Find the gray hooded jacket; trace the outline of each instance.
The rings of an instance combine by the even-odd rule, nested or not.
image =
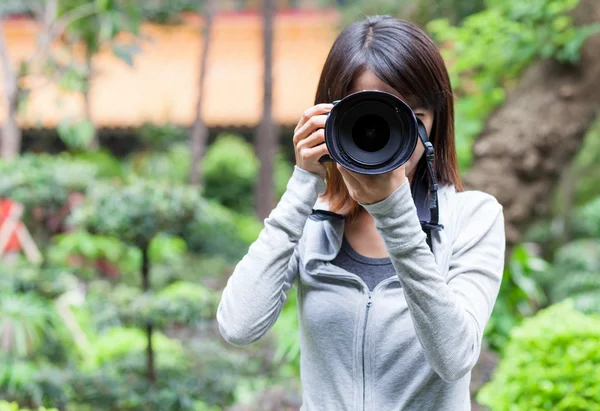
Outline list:
[[[433,254],[426,242],[426,236],[421,227],[408,181],[387,198],[377,203],[363,206],[374,218],[376,228],[384,240],[397,275],[380,282],[372,293],[360,277],[332,264],[341,246],[344,229],[344,220],[313,221],[307,218],[313,208],[327,209],[327,204],[317,198],[325,189],[325,184],[319,176],[296,166],[281,200],[264,222],[264,228],[229,278],[217,310],[219,329],[224,339],[235,346],[248,345],[260,339],[276,321],[286,299],[286,292],[297,279],[301,355],[302,411],[365,410],[380,411],[403,410],[462,411],[471,409],[469,392],[470,372],[479,357],[484,328],[491,314],[500,287],[504,264],[505,238],[502,207],[492,196],[478,191],[456,192],[453,186],[439,187],[440,221],[445,229],[432,232]]]

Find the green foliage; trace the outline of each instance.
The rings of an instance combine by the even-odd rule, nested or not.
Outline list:
[[[21,358],[30,357],[39,352],[41,348],[51,340],[55,340],[59,323],[55,310],[47,302],[32,294],[8,294],[0,296],[0,351],[5,353],[15,358]]]
[[[2,178],[0,182],[0,196],[9,197],[24,204],[28,211],[37,206],[45,208],[58,208],[66,204],[69,194],[76,192],[83,192],[94,179],[97,172],[93,164],[81,161],[73,161],[47,155],[33,155],[29,154],[10,160],[0,160],[0,174]]]
[[[600,318],[596,316],[589,316],[576,311],[571,301],[567,300],[540,311],[535,317],[524,320],[520,326],[514,329],[502,360],[490,383],[483,387],[477,397],[479,402],[495,411],[506,410],[554,410],[585,411],[600,410],[600,333]]]
[[[253,145],[237,135],[225,134],[217,137],[216,141],[209,147],[203,160],[202,164],[204,179],[204,195],[208,198],[215,199],[228,208],[243,214],[253,213],[255,189],[261,164],[255,154]],[[276,196],[280,197],[285,190],[287,183],[293,172],[293,166],[287,161],[283,153],[279,152],[275,156],[273,182]]]
[[[67,398],[67,394],[63,385],[67,377],[62,370],[43,363],[20,360],[0,355],[0,360],[3,366],[0,370],[0,392],[3,399],[34,407],[43,406],[59,406],[65,403]]]
[[[156,384],[152,385],[143,377],[144,367],[142,356],[134,353],[119,355],[114,362],[107,362],[98,368],[74,375],[71,382],[73,391],[73,402],[79,406],[75,409],[90,410],[124,410],[157,409],[201,411],[216,409],[215,405],[228,405],[233,403],[234,391],[241,378],[248,376],[257,371],[256,361],[250,361],[242,353],[226,350],[214,341],[198,341],[191,343],[185,361],[159,364]],[[93,404],[93,408],[80,408],[79,404]],[[169,352],[161,351],[159,355],[167,356]],[[116,343],[128,343],[128,339]]]
[[[142,330],[134,328],[112,328],[101,334],[93,341],[90,354],[85,361],[88,368],[93,369],[105,364],[119,362],[131,355],[144,359],[145,355],[147,340],[147,336]],[[159,367],[165,367],[176,366],[184,361],[184,350],[180,342],[168,338],[164,335],[158,332],[154,332],[152,338],[155,355]]]
[[[177,184],[183,184],[187,182],[191,161],[190,150],[185,144],[174,144],[162,151],[149,151],[136,153],[130,156],[126,163],[125,168],[129,173],[134,173],[143,178],[160,181],[164,181]]]
[[[180,14],[183,12],[201,12],[205,2],[201,2],[196,0],[170,0],[168,1],[157,1],[145,2],[140,5],[145,18],[151,21],[161,24],[176,24],[180,22]]]
[[[15,293],[32,293],[47,300],[54,299],[76,285],[76,279],[69,271],[59,266],[50,265],[44,266],[34,265],[23,259],[20,259],[12,263],[4,263],[0,262],[0,293],[12,294]]]
[[[578,233],[585,236],[600,238],[600,195],[597,198],[584,205],[575,212],[573,225],[576,225]]]
[[[25,408],[19,407],[19,405],[15,402],[10,403],[5,401],[0,401],[0,411],[35,411],[28,408]],[[38,411],[59,411],[55,408],[50,408],[40,407],[35,409]]]
[[[94,314],[94,328],[101,330],[113,326],[122,325],[142,327],[149,325],[160,328],[165,328],[171,326],[193,326],[204,321],[210,321],[214,319],[218,302],[218,296],[214,291],[199,284],[181,281],[173,283],[157,293],[142,293],[138,288],[119,283],[113,287],[108,282],[96,281],[90,284],[88,303],[89,308]]]
[[[423,24],[434,18],[440,18],[444,17],[450,19],[453,23],[457,23],[465,17],[482,9],[484,4],[484,0],[473,0],[469,1],[459,0],[422,0],[415,2],[404,0],[372,0],[368,1],[360,0],[346,0],[341,8],[342,12],[342,22],[345,25],[369,15],[386,14],[401,17],[419,24]],[[323,1],[323,3],[333,3],[333,1]]]
[[[196,191],[192,188],[184,186],[172,186],[163,183],[138,180],[127,185],[119,187],[107,184],[98,184],[90,189],[84,205],[75,210],[72,217],[75,224],[96,234],[102,234],[116,237],[125,242],[142,248],[148,246],[153,238],[160,233],[178,234],[183,232],[187,225],[194,220],[200,199]]]
[[[471,148],[474,138],[482,129],[485,120],[491,111],[504,101],[505,88],[513,83],[526,66],[538,58],[554,58],[566,62],[576,62],[579,57],[579,51],[585,39],[600,29],[600,24],[576,28],[567,13],[577,5],[578,0],[536,0],[524,2],[520,0],[489,0],[487,9],[466,18],[459,27],[452,26],[447,19],[434,20],[426,26],[442,47],[442,52],[448,67],[453,87],[458,98],[456,107],[457,147],[461,170],[467,170],[471,161]]]
[[[184,235],[190,250],[205,254],[222,256],[230,261],[239,260],[245,253],[248,247],[258,235],[262,226],[254,216],[238,214],[214,200],[207,200],[203,205],[197,219],[189,226]]]
[[[556,251],[553,264],[549,269],[538,275],[536,279],[545,289],[552,303],[558,302],[570,297],[576,308],[582,311],[600,313],[600,241],[596,239],[581,239],[567,243]]]
[[[91,2],[83,0],[60,0],[59,5],[59,14],[63,15],[78,9],[80,13],[84,10],[83,17],[70,22],[65,29],[65,34],[69,43],[83,42],[86,48],[86,54],[92,55],[99,51],[102,46],[113,42],[119,33],[128,32],[138,35],[142,16],[136,2],[129,0],[106,0]]]
[[[120,241],[115,237],[91,234],[86,231],[80,230],[53,236],[52,245],[46,250],[49,261],[59,266],[68,267],[75,270],[79,278],[90,279],[95,278],[98,274],[110,277],[118,277],[122,274],[135,276],[135,281],[138,281],[139,268],[141,264],[141,254],[139,250]],[[186,242],[181,238],[164,234],[158,234],[151,242],[149,248],[149,256],[150,262],[158,264],[163,263],[171,264],[182,258],[187,250]]]
[[[106,150],[98,150],[94,151],[84,151],[75,153],[71,152],[63,152],[53,158],[58,157],[66,161],[73,162],[80,162],[89,164],[95,168],[94,177],[98,179],[115,179],[120,180],[124,179],[125,173],[121,161]]]
[[[188,131],[184,128],[173,124],[159,125],[154,125],[150,123],[146,123],[138,129],[138,134],[144,147],[157,151],[171,149],[173,146],[184,147],[189,151],[185,145],[189,137]]]
[[[154,306],[155,316],[160,318],[167,319],[168,324],[193,324],[200,320],[212,320],[216,314],[216,309],[218,304],[218,300],[215,292],[201,285],[187,282],[176,282],[166,287],[157,294]]]
[[[290,162],[286,160],[285,155],[280,151],[276,154],[274,174],[275,184],[275,193],[278,199],[282,196],[286,189],[290,178],[293,173],[294,166]]]
[[[583,144],[571,166],[575,181],[576,181],[574,205],[581,206],[590,203],[596,199],[600,199],[600,188],[598,184],[598,175],[600,175],[600,116],[598,116],[595,122],[586,133]],[[588,211],[592,213],[589,217],[594,225],[595,232],[595,236],[600,236],[600,200],[596,200],[596,205],[593,209]],[[584,214],[583,218],[588,217]],[[572,184],[572,182],[567,183]]]
[[[255,155],[253,146],[240,137],[233,135],[220,135],[208,149],[202,163],[205,188],[204,195],[208,198],[214,198],[230,209],[240,212],[252,212],[254,189],[260,166],[259,161]]]
[[[58,135],[68,148],[74,151],[83,150],[90,144],[93,139],[95,133],[95,129],[94,125],[91,121],[83,119],[83,120],[72,120],[65,120],[60,123],[57,128]]]
[[[512,329],[520,323],[522,319],[533,315],[539,307],[546,303],[546,298],[538,283],[534,280],[538,274],[548,268],[548,263],[533,253],[523,244],[515,247],[504,273],[498,297],[491,316],[484,333],[491,348],[496,351],[502,351],[508,340]]]

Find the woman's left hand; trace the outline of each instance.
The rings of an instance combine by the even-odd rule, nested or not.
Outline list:
[[[356,201],[364,205],[374,204],[387,198],[400,187],[405,183],[406,177],[404,165],[390,172],[379,175],[365,175],[352,172],[337,164],[337,168],[340,172],[351,197]]]

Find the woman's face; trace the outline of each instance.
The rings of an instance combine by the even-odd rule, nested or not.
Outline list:
[[[410,102],[405,99],[399,92],[381,80],[370,70],[366,70],[354,80],[351,88],[350,93],[366,90],[374,90],[387,92],[396,96],[410,105]],[[418,163],[424,152],[424,147],[419,138],[414,152],[405,165],[406,167],[405,171],[407,176],[411,182]],[[433,111],[420,107],[410,106],[416,116],[422,121],[426,128],[428,136],[430,135],[433,122]]]

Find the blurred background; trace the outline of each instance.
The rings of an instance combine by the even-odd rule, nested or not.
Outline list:
[[[49,408],[74,410],[297,410],[301,403],[295,286],[274,328],[260,341],[244,349],[226,345],[219,334],[214,315],[220,294],[233,268],[259,234],[264,221],[283,193],[295,162],[292,143],[293,129],[303,111],[312,105],[320,70],[336,36],[344,25],[370,14],[389,14],[416,22],[433,37],[445,58],[455,91],[457,150],[465,187],[493,193],[504,206],[508,244],[505,274],[495,308],[487,327],[480,360],[472,374],[473,410],[600,410],[600,18],[599,0],[263,0],[94,0],[0,0],[0,411]]]

